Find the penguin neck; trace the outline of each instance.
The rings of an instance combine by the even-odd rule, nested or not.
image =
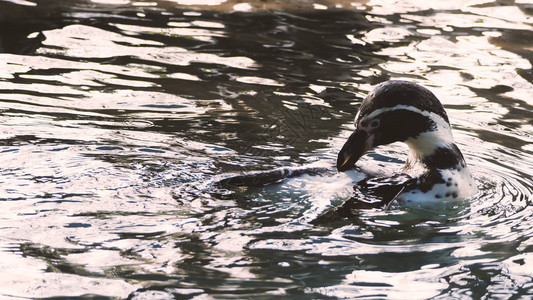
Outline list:
[[[449,128],[442,128],[444,129],[419,134],[416,138],[408,138],[405,142],[409,148],[409,154],[403,171],[411,175],[420,175],[432,170],[456,168],[458,165],[464,167],[465,163],[462,154],[454,142]]]

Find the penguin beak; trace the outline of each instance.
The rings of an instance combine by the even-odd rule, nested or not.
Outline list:
[[[362,155],[364,155],[372,146],[373,139],[373,135],[369,135],[366,131],[356,129],[350,136],[340,151],[338,155],[337,162],[337,167],[338,171],[345,171],[351,169]]]

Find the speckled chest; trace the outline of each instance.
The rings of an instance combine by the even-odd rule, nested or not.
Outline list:
[[[412,202],[426,202],[434,200],[439,200],[465,198],[473,195],[478,190],[472,178],[471,174],[463,160],[453,167],[446,169],[440,169],[428,170],[419,176],[413,184],[405,188],[404,192],[398,197],[399,201],[407,203]]]

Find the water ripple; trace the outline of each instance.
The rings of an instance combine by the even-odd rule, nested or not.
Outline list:
[[[291,298],[499,298],[526,297],[532,293],[532,177],[533,161],[531,19],[530,5],[522,1],[511,4],[455,1],[432,3],[414,0],[391,4],[385,1],[264,2],[214,1],[73,1],[0,1],[0,21],[7,30],[0,30],[0,152],[2,159],[0,185],[0,269],[6,274],[0,280],[0,295],[7,297],[73,297],[91,295],[116,298],[272,297]],[[481,191],[474,198],[425,209],[398,208],[367,211],[357,218],[322,227],[308,224],[316,215],[350,195],[352,182],[362,178],[359,172],[336,174],[333,165],[338,150],[353,128],[352,122],[357,106],[372,86],[389,78],[406,79],[426,85],[439,96],[450,116],[455,138],[467,159]],[[220,189],[213,182],[239,172],[315,164],[332,170],[319,176],[306,175],[258,188]],[[362,159],[360,165],[373,170],[399,170],[405,158],[406,147],[395,144],[377,149]]]

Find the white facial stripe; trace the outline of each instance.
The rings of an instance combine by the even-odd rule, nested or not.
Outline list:
[[[377,109],[368,115],[362,120],[360,121],[366,120],[370,120],[383,113],[398,110],[406,110],[410,111],[415,112],[428,117],[434,121],[439,125],[438,122],[437,118],[442,120],[442,124],[443,123],[447,125],[448,123],[440,116],[432,112],[424,111],[421,110],[413,106],[401,104],[393,107],[388,107]],[[359,112],[358,112],[355,119],[357,120],[360,114]]]
[[[359,124],[355,123],[359,118],[361,112],[359,109],[357,112],[354,120],[356,121],[354,122],[356,127],[358,127]]]
[[[400,104],[402,105],[397,105],[392,107],[381,108],[374,111],[359,121],[357,125],[360,126],[362,122],[367,120],[371,120],[383,113],[398,110],[406,110],[418,113],[429,118],[435,123],[437,127],[445,128],[450,129],[450,127],[447,121],[439,115],[432,112],[424,111],[412,106]],[[358,112],[355,118],[356,122],[359,116],[359,112]]]
[[[427,117],[435,123],[436,127],[433,131],[421,133],[415,138],[409,138],[406,142],[411,149],[411,155],[418,157],[423,157],[427,155],[431,155],[435,149],[444,144],[451,144],[454,142],[449,123],[439,115],[435,113],[421,110],[415,107],[401,104],[393,107],[380,108],[358,121],[357,127],[364,130],[366,129],[361,125],[365,121],[370,121],[373,119],[384,113],[399,110],[406,110],[414,112]],[[359,116],[359,112],[356,117],[356,121]],[[366,127],[370,127],[370,122],[369,123]]]

